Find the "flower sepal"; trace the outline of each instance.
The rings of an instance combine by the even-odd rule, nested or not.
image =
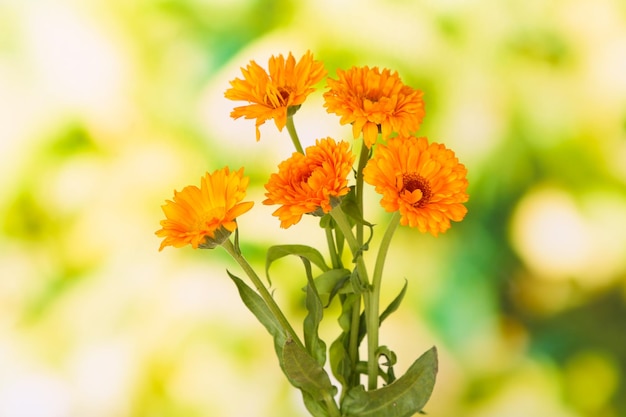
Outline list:
[[[223,226],[215,230],[213,237],[206,235],[204,242],[198,245],[198,248],[203,249],[213,249],[217,247],[222,245],[230,236],[233,233]]]
[[[331,196],[330,195],[329,202],[331,209],[332,209],[340,205],[342,201],[342,197],[340,195],[339,197],[335,196]],[[305,214],[311,215],[315,217],[323,217],[328,214],[322,207],[318,207],[317,209],[311,212]]]
[[[291,117],[294,116],[297,111],[301,108],[301,104],[297,104],[299,105],[288,106],[287,109],[287,117]]]

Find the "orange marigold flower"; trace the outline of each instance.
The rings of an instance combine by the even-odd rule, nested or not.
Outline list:
[[[327,74],[322,62],[313,60],[313,56],[309,50],[297,63],[293,55],[289,53],[286,61],[282,54],[277,57],[273,55],[269,60],[269,74],[253,60],[245,69],[241,68],[244,80],[237,78],[230,82],[232,87],[225,92],[225,98],[237,101],[247,101],[251,104],[234,108],[230,116],[236,119],[243,116],[247,119],[256,119],[256,140],[260,140],[260,133],[259,126],[269,119],[273,119],[280,132],[284,128],[288,115],[293,115],[311,92],[315,90],[312,86],[320,81]]]
[[[466,171],[465,165],[460,164],[453,151],[440,144],[434,143],[429,144],[426,138],[406,137],[397,137],[389,140],[387,144],[378,144],[374,155],[363,170],[364,180],[375,187],[376,192],[382,194],[381,205],[389,212],[399,211],[401,215],[400,224],[418,228],[422,233],[429,232],[435,236],[440,232],[445,232],[450,226],[450,220],[461,221],[468,210],[462,203],[468,201]]]
[[[180,247],[191,244],[194,249],[201,248],[212,248],[221,243],[237,228],[236,218],[252,208],[254,202],[241,202],[244,198],[249,181],[249,177],[243,177],[243,167],[235,172],[230,172],[228,166],[211,174],[207,173],[201,179],[201,187],[187,186],[181,192],[174,191],[174,201],[166,200],[166,204],[161,207],[167,219],[160,221],[162,228],[156,232],[156,236],[164,238],[159,250],[167,246]]]
[[[346,71],[337,69],[338,80],[327,78],[327,85],[330,90],[324,93],[325,105],[328,112],[337,114],[340,118],[340,124],[352,123],[353,135],[355,139],[363,132],[364,142],[368,148],[375,144],[378,133],[382,133],[383,139],[387,139],[393,131],[406,136],[418,130],[425,114],[423,96],[422,92],[403,84],[397,72],[392,73],[387,69],[380,70],[376,67],[371,68],[366,67],[353,67]]]
[[[339,198],[349,192],[347,177],[351,170],[355,157],[349,149],[349,144],[343,141],[337,142],[331,138],[316,140],[316,145],[306,148],[305,154],[296,152],[289,158],[278,165],[279,171],[271,175],[269,180],[265,187],[268,192],[264,195],[268,198],[262,202],[267,205],[278,204],[282,205],[272,214],[281,220],[281,228],[287,228],[299,222],[303,214],[317,212],[327,213],[339,202]]]

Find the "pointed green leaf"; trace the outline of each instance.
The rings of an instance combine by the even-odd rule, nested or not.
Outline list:
[[[405,283],[399,294],[396,297],[387,307],[380,316],[379,325],[381,325],[386,318],[392,313],[397,310],[406,293],[408,283],[405,279]],[[363,313],[360,320],[359,329],[359,343],[362,342],[367,333],[365,316]]]
[[[308,313],[303,322],[303,329],[305,344],[307,350],[321,367],[326,363],[326,343],[318,336],[319,325],[323,317],[323,306],[318,293],[312,276],[311,265],[307,259],[301,258],[304,264],[308,283],[306,289],[306,294],[305,305]]]
[[[377,390],[365,391],[362,385],[349,391],[342,404],[341,410],[344,417],[409,417],[422,410],[429,398],[434,387],[437,370],[437,355],[436,348],[432,347],[413,363],[406,373],[394,382]]]
[[[282,368],[282,350],[287,338],[286,332],[274,316],[261,296],[246,284],[239,278],[231,273],[227,270],[228,275],[234,282],[237,287],[240,296],[244,304],[254,315],[258,320],[268,331],[273,336],[275,349]]]
[[[336,389],[332,384],[328,375],[321,365],[320,366],[312,356],[291,340],[287,340],[283,346],[283,358],[284,370],[292,385],[311,395],[311,398],[316,401],[323,400],[327,395],[334,396]]]
[[[383,312],[380,317],[380,323],[384,320],[392,313],[397,310],[406,293],[408,283],[405,279],[404,285],[400,292],[392,302],[388,306]]]
[[[283,257],[290,255],[295,255],[307,259],[321,270],[323,271],[327,271],[331,269],[326,263],[321,253],[314,248],[306,245],[277,245],[269,248],[266,257],[266,274],[269,281],[269,268],[273,262]]]
[[[331,367],[331,371],[342,387],[342,392],[345,392],[345,390],[348,385],[348,381],[352,374],[351,361],[347,349],[348,342],[347,339],[347,333],[342,333],[330,346],[329,351],[329,355]]]

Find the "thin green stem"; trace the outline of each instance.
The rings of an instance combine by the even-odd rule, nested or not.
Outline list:
[[[373,292],[380,292],[380,290],[382,279],[382,274],[386,258],[391,241],[401,217],[400,213],[396,211],[391,218],[380,244],[375,265],[372,281]]]
[[[359,353],[358,349],[359,345],[359,331],[361,307],[361,297],[357,297],[353,304],[349,338],[348,353],[351,360],[352,370],[352,375],[356,375],[356,367],[359,361]],[[349,381],[350,385],[354,382],[354,386],[359,385],[359,379],[357,376],[354,381]]]
[[[366,316],[368,333],[368,390],[376,389],[377,385],[378,369],[378,359],[375,351],[378,349],[380,320],[379,314],[380,300],[380,293],[382,285],[382,274],[387,254],[392,238],[399,223],[400,217],[399,212],[395,212],[388,225],[380,244],[372,279],[371,293],[369,306],[370,312]],[[374,356],[369,356],[373,353]]]
[[[327,406],[327,410],[328,410],[330,414],[328,415],[331,417],[341,417],[341,413],[334,399],[330,393],[326,392],[325,391],[323,398],[323,400]]]
[[[297,152],[304,154],[304,151],[302,147],[297,133],[295,127],[293,119],[293,115],[287,117],[286,126],[291,139],[295,147]]]
[[[343,234],[350,248],[354,261],[356,264],[361,285],[365,287],[369,285],[369,280],[362,254],[362,245],[359,244],[352,231],[347,218],[340,205],[338,205],[330,211],[330,213]]]
[[[359,209],[359,213],[363,219],[364,215],[363,192],[364,185],[363,176],[363,170],[368,160],[369,156],[369,149],[365,144],[364,140],[361,140],[361,148],[356,174],[356,189],[355,194],[357,206]],[[357,240],[362,247],[364,241],[363,234],[364,227],[362,223],[357,223],[356,229]]]
[[[378,294],[375,294],[371,291],[381,291],[371,286],[370,291],[364,292],[363,297],[365,312],[367,335],[368,340],[367,344],[368,358],[367,366],[368,380],[368,390],[376,389],[378,376],[378,359],[377,355],[378,345],[379,321],[379,310]],[[355,195],[357,204],[361,218],[364,218],[364,186],[363,171],[369,159],[370,150],[362,139],[356,175],[356,188]],[[357,222],[356,229],[356,239],[361,248],[364,242],[364,226],[361,222]]]
[[[301,347],[305,349],[304,345],[287,319],[280,308],[275,301],[269,291],[265,286],[262,281],[251,266],[239,251],[235,247],[229,238],[222,243],[222,247],[230,254],[241,267],[248,276],[267,305],[271,312],[278,321],[279,323],[288,334],[289,337],[293,340]]]
[[[376,352],[378,346],[374,346],[370,339],[370,333],[373,332],[377,335],[378,328],[373,329],[371,326],[373,322],[372,315],[378,317],[378,312],[373,309],[371,301],[371,289],[366,267],[362,255],[362,247],[353,234],[349,223],[344,212],[341,210],[341,206],[337,206],[330,211],[331,215],[344,235],[347,242],[351,250],[356,267],[359,280],[360,286],[366,290],[361,293],[363,300],[367,325],[368,343],[368,384],[370,389],[374,389],[378,374],[378,366]],[[354,315],[351,327],[351,332],[358,334],[358,322],[356,325]],[[374,388],[371,388],[373,380]],[[377,344],[377,337],[375,341]],[[358,345],[358,338],[356,343]]]
[[[333,269],[341,268],[341,263],[340,259],[335,242],[331,227],[325,227],[325,233],[326,237],[330,256]]]

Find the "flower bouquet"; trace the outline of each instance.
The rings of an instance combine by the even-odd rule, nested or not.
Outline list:
[[[423,354],[400,376],[395,374],[396,355],[391,349],[379,343],[379,327],[399,307],[407,289],[407,283],[389,305],[381,310],[380,297],[385,259],[398,224],[436,236],[450,228],[450,221],[461,221],[466,214],[467,188],[466,169],[446,146],[415,136],[425,114],[423,92],[403,84],[398,74],[387,69],[360,67],[337,71],[337,79],[327,78],[327,91],[323,94],[326,111],[339,115],[341,124],[351,124],[355,151],[348,142],[327,137],[318,139],[313,146],[302,149],[294,124],[294,115],[326,74],[323,64],[307,52],[297,62],[292,54],[270,57],[267,71],[252,60],[242,72],[243,79],[235,78],[224,95],[227,99],[249,103],[233,109],[231,116],[256,120],[256,140],[260,139],[259,126],[271,118],[280,132],[286,127],[295,148],[293,155],[278,164],[278,171],[268,176],[264,204],[278,206],[274,213],[283,229],[295,226],[305,214],[319,217],[319,225],[327,240],[326,254],[306,244],[285,244],[267,248],[266,273],[274,262],[290,255],[302,260],[301,276],[306,313],[300,335],[272,296],[269,278],[266,284],[247,261],[239,245],[237,218],[252,209],[254,203],[244,201],[249,178],[244,176],[243,168],[235,171],[225,167],[201,177],[200,186],[187,186],[161,207],[166,217],[156,235],[163,238],[160,250],[167,246],[211,249],[221,246],[239,264],[252,286],[228,270],[244,304],[272,336],[279,364],[288,381],[301,392],[306,409],[315,417],[407,417],[422,411],[433,390],[437,369],[437,353],[434,347]],[[374,271],[367,271],[365,259],[373,250],[370,244],[378,227],[365,218],[363,207],[365,184],[370,184],[381,197],[381,206],[391,214],[378,248],[374,252]],[[336,339],[329,345],[320,337],[319,330],[326,308],[333,303],[339,303],[338,331]],[[367,348],[359,349],[364,340]]]

